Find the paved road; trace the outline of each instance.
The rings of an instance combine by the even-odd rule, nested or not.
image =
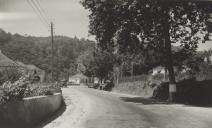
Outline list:
[[[154,124],[152,124],[151,118],[146,115],[146,112],[140,110],[140,108],[134,106],[126,103],[121,100],[120,99],[120,95],[115,95],[110,93],[94,90],[83,88],[75,88],[79,91],[84,93],[87,97],[91,99],[90,102],[91,109],[84,122],[84,127],[89,128],[140,128],[154,128]]]
[[[87,106],[85,115],[80,123],[82,128],[211,128],[212,124],[212,108],[188,107],[190,106],[164,104],[149,100],[141,98],[124,95],[90,89],[83,87],[73,87],[68,89],[69,90],[79,94],[80,96],[85,98],[85,107]]]
[[[48,128],[211,128],[212,124],[212,108],[193,107],[189,106],[173,104],[166,104],[138,97],[121,94],[102,91],[86,88],[88,87],[71,87],[63,89],[63,93],[66,104],[66,109],[62,112],[60,116],[48,123],[44,123],[41,127]]]

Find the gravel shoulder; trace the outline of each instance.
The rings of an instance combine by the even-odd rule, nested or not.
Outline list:
[[[81,121],[85,116],[87,112],[86,112],[89,106],[89,100],[85,98],[87,97],[82,96],[81,92],[77,91],[76,89],[70,88],[63,88],[62,90],[65,103],[65,111],[58,117],[44,126],[41,127],[46,128],[81,128],[80,124]],[[39,125],[38,127],[40,127]]]

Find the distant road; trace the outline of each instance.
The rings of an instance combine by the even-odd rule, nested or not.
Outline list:
[[[65,112],[61,116],[59,122],[55,121],[55,124],[58,124],[57,127],[64,126],[63,128],[67,127],[80,128],[212,128],[212,108],[191,107],[189,106],[173,104],[162,104],[145,99],[126,95],[113,93],[91,89],[86,87],[70,87],[63,90],[65,96],[70,95],[70,97],[65,100],[76,102],[75,107],[79,108],[77,114],[73,114],[70,112]],[[69,122],[73,121],[74,117],[73,115],[78,118],[76,122],[75,121],[75,126],[69,124]]]

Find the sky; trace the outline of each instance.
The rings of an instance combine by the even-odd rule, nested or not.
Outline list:
[[[79,2],[81,0],[38,0],[43,9],[41,11],[45,12],[45,16],[48,17],[48,22],[52,21],[54,23],[55,33],[57,35],[62,35],[72,37],[76,36],[80,38],[88,38],[94,40],[94,37],[90,36],[88,36],[88,30],[89,20],[88,16],[89,14],[88,10],[85,10]],[[17,33],[25,35],[25,34],[35,36],[49,36],[50,34],[50,22],[48,25],[44,25],[44,24],[39,18],[31,6],[32,2],[28,3],[27,1],[33,1],[31,0],[0,0],[0,28],[4,29],[5,31],[13,33]]]
[[[89,17],[88,19],[89,11],[85,10],[79,2],[81,0],[32,0],[35,1],[39,1],[39,2],[43,9],[49,22],[53,20],[54,26],[55,35],[62,35],[72,37],[76,36],[80,38],[85,38],[93,40],[95,40],[93,36],[89,36],[88,32],[89,28]],[[44,25],[36,14],[32,7],[30,5],[27,1],[33,1],[31,0],[0,0],[0,28],[1,28],[8,32],[14,33],[18,33],[23,35],[40,36],[49,36],[50,34],[50,22],[48,25]],[[198,50],[206,50],[212,48],[212,41],[208,41],[204,44],[200,44]]]

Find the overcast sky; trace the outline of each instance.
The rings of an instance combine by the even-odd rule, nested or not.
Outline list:
[[[88,32],[89,18],[88,19],[89,12],[82,7],[79,2],[81,0],[36,0],[40,3],[49,19],[47,20],[52,21],[53,21],[55,25],[55,34],[58,35],[63,35],[67,36],[72,37],[76,36],[80,38],[82,37],[87,38],[94,40],[94,37],[90,36],[88,36]],[[3,28],[5,31],[13,33],[25,34],[35,36],[49,36],[50,34],[50,27],[48,26],[43,25],[43,24],[40,20],[36,14],[33,9],[27,1],[33,1],[31,0],[0,0],[0,28]],[[212,43],[211,41],[204,44],[199,45],[199,50],[203,50],[207,49],[212,48]]]
[[[46,14],[49,18],[49,21],[53,21],[55,25],[55,34],[60,35],[64,35],[72,37],[74,36],[88,38],[93,39],[93,37],[88,37],[88,30],[89,20],[88,18],[89,12],[82,7],[79,3],[79,0],[38,0]],[[3,28],[5,31],[15,33],[26,34],[36,36],[49,36],[50,34],[48,26],[43,25],[43,23],[42,23],[33,9],[27,1],[28,0],[0,0],[0,28]]]

